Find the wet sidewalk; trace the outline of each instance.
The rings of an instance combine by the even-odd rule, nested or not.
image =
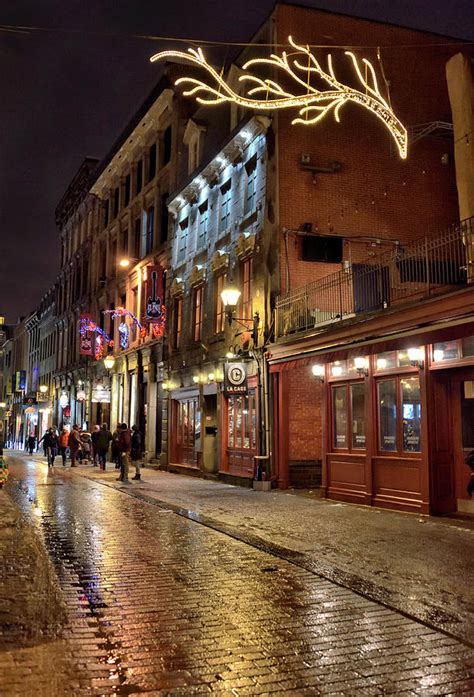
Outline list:
[[[90,465],[78,466],[76,470],[55,466],[54,476],[82,476],[180,514],[287,560],[310,571],[470,643],[474,643],[474,521],[420,516],[330,501],[290,491],[259,492],[218,482],[143,468],[141,482],[130,481],[126,486],[116,480],[117,472],[112,464],[108,463],[106,472]],[[44,463],[44,458],[34,455],[31,459]],[[27,457],[14,452],[12,456]]]

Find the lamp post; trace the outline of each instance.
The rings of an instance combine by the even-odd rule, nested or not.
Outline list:
[[[260,320],[258,312],[255,312],[252,318],[239,318],[234,316],[237,309],[237,306],[242,292],[232,283],[225,286],[221,293],[221,297],[226,313],[229,325],[231,326],[234,321],[247,329],[247,325],[243,323],[253,322],[252,337],[255,347],[258,347],[258,329]]]
[[[137,262],[140,260],[139,259],[127,257],[122,257],[118,262],[119,266],[124,269],[129,267],[133,262]]]
[[[255,475],[254,488],[268,490],[271,485],[270,481],[261,482],[270,475],[268,467],[269,447],[267,440],[268,406],[266,385],[268,385],[268,379],[265,371],[266,365],[263,351],[258,348],[258,333],[260,321],[259,313],[255,312],[252,318],[240,318],[235,316],[241,293],[240,289],[231,282],[225,286],[221,293],[221,297],[225,310],[229,326],[236,322],[244,328],[248,330],[248,323],[252,321],[252,331],[253,347],[251,353],[257,367],[258,383],[259,419],[259,447],[260,453],[255,458]]]
[[[48,391],[48,386],[44,384],[43,384],[39,386],[39,390],[44,396]]]

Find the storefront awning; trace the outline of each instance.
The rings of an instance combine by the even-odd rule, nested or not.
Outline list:
[[[289,345],[286,354],[269,358],[270,372],[275,372],[303,367],[317,361],[322,363],[353,358],[362,354],[366,355],[394,350],[406,349],[414,345],[419,346],[474,335],[474,316],[470,315],[466,317],[438,322],[429,326],[420,326],[390,334],[386,333],[382,336],[376,337],[368,337],[343,344],[339,342],[330,342],[314,347],[301,348]]]

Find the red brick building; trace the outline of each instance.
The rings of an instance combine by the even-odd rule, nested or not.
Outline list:
[[[245,94],[241,77],[246,60],[287,52],[290,63],[298,51],[296,76],[267,63],[244,68],[267,86],[287,96],[309,94],[313,80],[323,90],[337,83],[364,95],[348,101],[331,111],[315,125],[292,123],[298,109],[262,110],[269,121],[257,132],[261,141],[257,169],[249,164],[253,156],[238,134],[246,132],[252,143],[258,135],[244,126],[251,116],[237,105],[198,108],[188,129],[189,159],[194,165],[170,199],[170,209],[175,217],[171,274],[174,302],[182,319],[170,318],[174,334],[179,327],[181,346],[174,339],[169,366],[170,406],[171,462],[197,470],[252,480],[251,455],[269,455],[268,477],[279,487],[322,485],[323,493],[333,498],[422,512],[462,509],[466,476],[463,450],[474,446],[467,428],[472,378],[469,336],[473,334],[470,261],[472,224],[458,222],[474,213],[458,199],[460,164],[473,167],[460,150],[469,127],[452,85],[467,77],[467,63],[450,81],[451,104],[445,68],[460,46],[437,35],[280,3],[225,77],[238,95]],[[245,284],[240,272],[242,248],[251,270],[251,300],[245,311],[259,311],[259,335],[240,354],[248,363],[260,428],[251,453],[242,445],[230,454],[229,437],[235,439],[235,422],[244,425],[249,406],[242,404],[240,416],[223,392],[219,377],[226,350],[238,347],[238,331],[216,324],[220,312],[218,278],[224,275]],[[368,94],[379,97],[408,130],[408,157],[403,159],[385,118],[363,107]],[[228,206],[234,211],[233,227],[199,240],[204,208],[218,225]],[[193,402],[193,430],[199,434],[199,449],[188,438],[185,461],[180,462],[178,439],[189,416],[189,399]],[[248,222],[244,202],[253,171],[261,177],[258,213]],[[308,52],[287,45],[290,34],[298,46],[310,47]],[[208,422],[213,447],[202,435]],[[266,359],[257,371],[255,356]],[[234,471],[229,462],[246,462]],[[234,172],[230,188],[226,166]],[[456,125],[455,111],[463,114]]]

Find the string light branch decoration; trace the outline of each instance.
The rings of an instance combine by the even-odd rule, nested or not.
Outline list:
[[[292,124],[316,125],[332,112],[336,121],[340,123],[340,110],[346,104],[352,102],[369,110],[383,122],[395,141],[400,157],[406,160],[408,140],[407,130],[396,116],[387,101],[380,92],[376,72],[371,62],[365,58],[359,59],[352,51],[344,51],[351,61],[356,76],[361,85],[361,90],[345,85],[337,79],[331,54],[327,54],[327,70],[323,68],[319,60],[311,51],[309,46],[299,46],[290,35],[288,42],[294,50],[290,53],[282,51],[281,55],[272,54],[267,58],[252,58],[242,66],[245,71],[264,64],[280,71],[305,90],[293,93],[271,78],[261,78],[249,72],[240,76],[239,81],[248,83],[247,93],[242,95],[234,91],[219,72],[208,63],[201,48],[189,48],[187,52],[168,50],[152,55],[151,61],[175,59],[197,65],[205,70],[212,79],[216,86],[193,77],[180,77],[175,84],[189,86],[182,94],[195,97],[197,102],[204,105],[217,105],[227,102],[232,102],[240,106],[256,110],[276,110],[288,108],[298,108],[298,117],[293,119]],[[329,89],[321,89],[311,83],[314,76],[326,83]]]

